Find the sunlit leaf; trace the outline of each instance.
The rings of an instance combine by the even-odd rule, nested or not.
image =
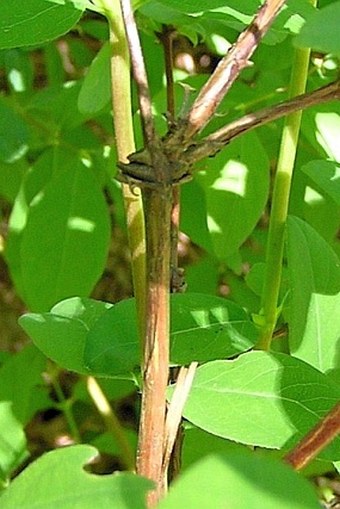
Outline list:
[[[243,354],[235,360],[227,361],[219,360],[207,363],[198,368],[184,411],[184,417],[197,426],[210,433],[241,443],[270,448],[289,448],[306,434],[338,401],[340,394],[340,388],[335,385],[323,374],[302,361],[284,354],[272,354],[258,351]],[[321,453],[321,457],[330,460],[337,460],[340,456],[340,437]]]

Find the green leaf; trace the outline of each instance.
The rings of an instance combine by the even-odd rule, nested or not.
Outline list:
[[[35,314],[30,312],[19,319],[20,324],[44,354],[67,369],[86,374],[90,373],[103,376],[110,376],[126,374],[134,370],[140,363],[139,343],[134,299],[124,300],[114,305],[87,299],[73,298],[60,303],[53,307],[50,313]],[[233,356],[250,348],[257,341],[257,331],[244,310],[235,304],[224,299],[203,294],[188,293],[171,295],[172,316],[171,321],[171,350],[170,355],[172,364],[186,364],[194,360],[202,361]]]
[[[171,311],[170,362],[174,365],[184,365],[194,361],[205,361],[218,358],[227,358],[250,348],[256,340],[257,331],[244,310],[232,302],[216,297],[203,294],[186,293],[171,295]],[[136,321],[135,302],[131,299],[122,301],[106,312],[96,323],[87,336],[84,356],[85,362],[91,372],[109,376],[133,371],[139,364],[140,360],[139,344]]]
[[[97,436],[95,439],[91,440],[91,444],[102,453],[108,454],[112,456],[120,456],[122,452],[121,447],[116,438],[112,432],[104,432]],[[133,451],[137,451],[138,436],[135,430],[124,428],[123,432],[130,445],[130,446]]]
[[[305,435],[339,400],[340,388],[331,383],[326,376],[302,361],[284,354],[271,354],[264,352],[257,351],[243,354],[235,360],[229,361],[216,360],[198,368],[183,414],[186,419],[210,433],[241,443],[270,448],[289,448]],[[340,438],[338,438],[319,456],[325,459],[338,460],[340,453]]]
[[[61,158],[55,161],[58,168],[45,188],[38,194],[30,205],[26,224],[23,230],[20,245],[21,275],[24,295],[28,306],[33,310],[46,310],[63,298],[74,295],[86,296],[90,292],[100,276],[106,261],[110,231],[108,211],[102,192],[91,169],[79,158],[68,155],[63,157],[59,154]]]
[[[106,509],[111,506],[117,509],[145,509],[145,497],[147,490],[152,487],[151,481],[137,476],[131,473],[118,473],[114,475],[100,476],[92,475],[84,471],[82,467],[97,455],[96,449],[87,445],[79,445],[64,448],[46,453],[23,471],[12,483],[1,498],[1,509],[59,509]]]
[[[19,323],[25,331],[33,340],[35,344],[45,355],[53,360],[66,369],[85,374],[89,374],[84,364],[84,348],[88,331],[106,310],[111,306],[110,304],[90,299],[74,297],[59,303],[51,309],[51,313],[37,314],[29,313],[19,318]]]
[[[4,198],[11,203],[13,203],[19,191],[22,181],[24,175],[28,168],[27,162],[22,158],[10,164],[6,163],[0,162],[0,195]]]
[[[27,221],[29,206],[34,197],[41,191],[50,179],[54,164],[54,154],[53,150],[47,150],[37,161],[34,166],[25,173],[22,183],[15,201],[9,221],[9,232],[6,245],[5,255],[16,290],[23,300],[25,300],[24,289],[22,278],[22,263],[20,251],[23,234]]]
[[[204,362],[218,358],[228,358],[249,349],[256,342],[258,333],[245,310],[229,300],[205,294],[188,293],[182,294],[174,294],[171,299],[171,351],[170,355],[171,361],[176,364],[187,364],[192,361]]]
[[[216,9],[220,7],[225,7],[225,0],[210,0],[208,4],[205,0],[158,0],[159,3],[176,10],[187,13],[207,12],[205,11]],[[252,13],[255,12],[259,5],[259,0],[248,0],[245,7],[244,5],[241,12],[244,12],[244,7],[247,11]],[[239,7],[239,3],[234,0],[228,1],[232,5]]]
[[[339,26],[338,21],[340,17],[340,3],[338,0],[316,12],[309,18],[299,34],[294,41],[297,46],[304,47],[311,47],[312,49],[327,53],[333,53],[340,54]]]
[[[51,144],[50,138],[55,136],[58,140],[63,133],[66,138],[66,143],[70,143],[69,137],[70,131],[84,123],[92,115],[79,112],[77,102],[81,87],[81,80],[78,81],[72,81],[43,88],[33,95],[27,106],[30,115],[34,115],[38,123],[42,122],[47,124],[48,132],[47,145]],[[84,148],[83,143],[79,148]]]
[[[20,0],[12,0],[9,2],[3,1],[1,5],[0,30],[0,48],[12,48],[40,44],[52,40],[69,31],[81,17],[84,7],[80,8],[69,2],[64,5],[59,5],[55,3],[50,3],[45,0],[26,0],[23,2]]]
[[[26,440],[22,424],[18,422],[13,413],[11,403],[2,401],[0,403],[0,485],[6,483],[10,475],[28,456],[28,452],[26,448]]]
[[[112,52],[111,44],[107,41],[102,47],[97,55],[92,62],[82,84],[78,99],[78,106],[81,113],[89,113],[94,114],[100,111],[110,102],[111,96],[110,60]]]
[[[236,140],[218,155],[204,163],[205,173],[198,175],[198,179],[205,191],[207,204],[208,225],[216,254],[222,260],[235,253],[250,234],[261,216],[267,200],[269,185],[268,160],[263,148],[257,137],[254,133],[250,133]]]
[[[223,509],[227,508],[238,509],[289,509],[319,509],[319,503],[316,495],[311,485],[302,477],[287,466],[275,460],[259,456],[249,452],[247,454],[230,451],[227,455],[215,454],[210,456],[196,464],[182,475],[173,484],[167,497],[160,502],[158,509],[177,509],[181,507],[188,509]],[[287,495],[287,487],[289,487],[289,495]]]
[[[0,160],[7,163],[11,163],[19,159],[24,155],[28,148],[28,130],[26,124],[21,117],[15,112],[14,108],[10,107],[10,104],[0,97],[0,116],[1,120],[0,129]]]
[[[321,160],[311,161],[302,167],[301,170],[313,180],[318,186],[318,187],[334,200],[335,203],[340,206],[340,165],[335,163],[336,162]]]
[[[328,105],[319,105],[317,111],[313,110],[306,110],[304,114],[304,121],[302,124],[302,129],[305,136],[310,140],[312,144],[318,151],[322,157],[326,156],[329,159],[340,163],[340,149],[338,141],[338,135],[340,127],[340,109],[334,101],[331,107]]]
[[[182,187],[181,194],[181,231],[187,234],[194,243],[202,247],[209,252],[213,252],[213,247],[207,223],[207,215],[205,194],[199,183],[195,179]],[[199,203],[200,207],[197,207],[197,203]]]
[[[46,359],[34,345],[28,345],[21,351],[12,356],[4,362],[0,369],[0,399],[11,401],[13,405],[13,411],[17,419],[26,425],[37,411],[47,407],[51,403],[46,394],[41,389],[42,381],[42,373],[46,365]]]
[[[340,264],[336,255],[322,237],[310,226],[299,218],[290,215],[287,226],[287,248],[288,268],[291,288],[289,318],[289,341],[291,352],[323,372],[340,367],[338,354],[340,333],[340,317],[338,312],[340,304]]]
[[[247,451],[247,446],[236,443],[206,432],[199,428],[195,427],[189,423],[185,423],[184,434],[181,462],[182,471],[190,467],[192,464],[213,453],[225,454],[226,455],[234,451]],[[200,447],[196,447],[198,443]]]

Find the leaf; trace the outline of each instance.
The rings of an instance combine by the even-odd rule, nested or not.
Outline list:
[[[204,362],[218,358],[227,358],[249,349],[256,342],[258,333],[244,309],[232,302],[222,298],[204,294],[188,293],[182,294],[174,294],[171,299],[171,362],[177,364],[187,364],[192,361]]]
[[[0,48],[12,48],[33,45],[37,45],[52,40],[69,31],[76,23],[80,18],[85,6],[76,6],[69,1],[64,5],[48,2],[45,0],[26,0],[23,2],[20,0],[12,0],[9,2],[3,1],[1,6],[0,29]]]
[[[108,248],[110,228],[107,206],[100,188],[91,170],[77,157],[66,156],[54,162],[58,168],[46,186],[30,205],[26,225],[22,232],[20,247],[21,275],[26,304],[33,310],[46,310],[63,298],[75,295],[85,296],[89,294],[101,274],[105,264]]]
[[[254,133],[250,133],[241,138],[237,139],[220,154],[204,163],[206,170],[205,174],[199,174],[198,179],[205,191],[207,204],[208,225],[216,255],[223,260],[235,253],[250,234],[256,225],[262,213],[267,200],[269,185],[268,160],[261,144]]]
[[[300,439],[338,402],[340,389],[324,375],[311,366],[296,358],[283,354],[271,354],[261,351],[254,351],[240,356],[236,360],[226,361],[219,360],[207,363],[198,368],[183,414],[186,419],[208,432],[241,443],[270,448],[290,448]],[[340,440],[338,437],[319,457],[333,461],[340,458]]]
[[[51,178],[52,169],[54,166],[54,154],[53,150],[47,150],[36,162],[34,166],[28,170],[24,176],[22,183],[15,201],[9,221],[9,232],[7,240],[5,254],[7,263],[10,269],[11,277],[14,282],[17,293],[25,300],[24,289],[22,278],[22,263],[20,250],[23,234],[27,221],[29,206],[34,197],[40,192]]]
[[[313,180],[318,186],[318,187],[334,200],[335,203],[340,206],[340,164],[336,164],[335,162],[322,160],[312,161],[302,166],[301,170]]]
[[[70,144],[70,137],[72,130],[81,125],[89,118],[91,118],[91,114],[80,113],[77,102],[81,87],[81,80],[77,81],[71,81],[44,88],[35,93],[28,104],[27,108],[32,116],[33,114],[37,121],[47,123],[49,130],[49,136],[47,139],[47,147],[50,143],[50,137],[54,135],[58,139],[63,135],[66,137],[65,142]],[[80,140],[80,148],[84,148],[84,140],[81,138],[77,143],[72,143],[78,148]]]
[[[293,509],[319,509],[319,503],[316,495],[311,485],[306,480],[283,463],[248,452],[242,453],[230,451],[227,455],[217,454],[211,455],[204,459],[182,474],[176,482],[171,486],[168,496],[160,502],[158,509],[177,509],[181,507],[188,509],[223,509],[227,508],[238,509]],[[289,487],[289,496],[287,496],[287,487]]]
[[[28,456],[28,452],[26,448],[26,440],[22,424],[18,422],[13,413],[11,403],[2,401],[0,403],[0,484],[6,484],[10,475]]]
[[[287,254],[288,268],[291,288],[289,317],[289,341],[291,352],[297,357],[304,360],[323,372],[340,367],[339,360],[340,317],[338,312],[340,304],[340,264],[336,255],[322,237],[309,225],[297,217],[290,216],[287,225]]]
[[[207,215],[205,194],[201,186],[197,181],[193,180],[181,188],[181,231],[187,234],[194,243],[202,247],[207,251],[211,253],[213,250],[212,242],[208,228],[207,221]],[[199,203],[200,207],[197,207],[197,203]]]
[[[340,54],[339,26],[338,21],[340,17],[340,2],[336,1],[315,12],[307,21],[299,34],[294,41],[297,46],[304,47],[310,47],[316,50],[326,53],[333,53]]]
[[[67,369],[86,374],[92,373],[101,376],[125,375],[133,371],[140,362],[139,343],[134,299],[124,300],[114,305],[87,299],[74,298],[66,300],[53,307],[50,313],[35,314],[30,312],[19,319],[19,323],[40,349],[57,363]],[[235,304],[224,299],[203,294],[188,293],[171,295],[172,316],[171,321],[171,363],[176,364],[187,364],[193,360],[204,361],[217,358],[226,358],[249,349],[257,341],[257,331],[244,310]]]
[[[51,309],[51,313],[38,314],[30,313],[26,314],[19,318],[19,323],[24,330],[33,340],[36,346],[48,357],[52,359],[64,368],[83,374],[89,374],[84,364],[83,356],[86,339],[88,331],[100,317],[111,305],[106,303],[90,299],[74,297],[59,303]]]
[[[218,358],[227,358],[250,348],[256,340],[257,331],[244,310],[232,302],[220,298],[202,294],[187,293],[171,295],[171,311],[170,362],[174,365],[184,365],[194,361],[205,361]],[[135,304],[134,299],[122,301],[106,312],[90,331],[87,336],[84,357],[85,363],[90,371],[105,376],[116,375],[132,371],[139,365],[140,357],[136,318]]]
[[[0,116],[1,120],[0,129],[0,161],[7,163],[12,163],[21,158],[28,151],[28,129],[26,124],[23,120],[21,116],[17,114],[13,108],[4,99],[0,97]]]
[[[24,424],[27,424],[36,412],[50,405],[50,401],[46,393],[41,390],[42,381],[42,374],[46,365],[46,359],[34,345],[28,345],[21,351],[10,357],[3,364],[0,369],[0,399],[11,401],[13,412],[17,419]]]
[[[188,469],[193,464],[205,457],[213,453],[227,455],[231,452],[236,451],[247,451],[247,446],[236,443],[206,432],[199,428],[195,427],[189,423],[185,423],[181,462],[181,472]],[[196,447],[198,443],[200,447]]]
[[[1,509],[59,509],[106,509],[111,506],[117,509],[145,509],[145,496],[147,491],[152,485],[151,481],[137,476],[131,473],[121,473],[103,476],[92,475],[82,469],[82,466],[96,456],[96,449],[87,445],[79,445],[66,447],[46,453],[23,471],[11,484],[1,498]]]
[[[10,164],[6,163],[0,162],[0,195],[5,198],[8,202],[13,203],[19,191],[22,181],[24,175],[28,168],[27,162],[22,158]]]
[[[78,99],[78,107],[81,113],[89,113],[94,114],[100,111],[110,102],[111,96],[110,60],[112,52],[111,44],[107,41],[102,47],[92,62],[82,84]]]
[[[210,0],[208,5],[205,0],[158,0],[159,3],[178,11],[188,13],[207,12],[205,11],[216,9],[220,7],[225,7],[225,0]],[[258,0],[249,0],[246,2],[246,6],[242,6],[243,10],[241,12],[245,10],[249,13],[249,12],[254,13],[258,7],[259,3]],[[228,2],[236,7],[239,7],[239,3],[232,0]]]
[[[121,456],[122,452],[121,447],[116,438],[112,432],[104,432],[99,435],[91,441],[91,445],[92,445],[102,453],[108,454],[112,456]],[[123,432],[130,445],[132,451],[137,451],[137,447],[138,437],[136,431],[130,429],[124,428]]]

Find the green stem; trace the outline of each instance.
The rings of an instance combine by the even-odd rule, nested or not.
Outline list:
[[[285,225],[287,218],[291,185],[298,143],[302,112],[298,111],[287,116],[284,124],[272,198],[272,206],[270,218],[266,258],[266,268],[262,300],[263,324],[261,328],[259,341],[256,346],[258,349],[269,350],[277,320],[278,299],[281,281],[284,244]],[[289,96],[292,97],[304,93],[306,86],[310,54],[310,49],[296,49],[293,65],[289,90]],[[311,4],[316,5],[316,0],[312,0]]]
[[[56,395],[58,399],[58,407],[63,413],[73,439],[77,443],[81,443],[81,438],[78,427],[75,420],[72,410],[72,401],[67,399],[66,399],[58,379],[59,369],[55,366],[51,364],[51,366],[49,369],[49,374],[51,378],[51,382],[55,391]]]
[[[121,461],[128,470],[134,470],[135,462],[135,455],[133,450],[119,421],[100,386],[94,377],[88,377],[87,382],[87,390],[95,406],[102,417],[107,429],[115,438],[121,451]]]
[[[111,67],[112,102],[114,126],[118,160],[122,162],[128,162],[127,156],[135,151],[135,146],[132,117],[130,64],[129,53],[119,0],[96,0],[96,4],[102,8],[109,22],[110,34],[110,40],[112,48]],[[136,300],[140,336],[143,342],[145,328],[144,324],[145,308],[145,240],[143,210],[141,195],[138,189],[131,191],[128,185],[123,184],[122,188],[127,220],[129,247],[130,247],[134,293]]]

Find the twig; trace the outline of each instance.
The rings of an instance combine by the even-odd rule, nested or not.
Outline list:
[[[295,447],[294,449],[284,456],[284,461],[291,465],[296,470],[300,470],[313,460],[321,450],[323,450],[340,432],[340,403],[338,403]]]
[[[112,433],[118,444],[121,450],[121,461],[128,470],[134,470],[135,466],[135,454],[128,441],[124,432],[123,428],[114,412],[100,386],[94,377],[87,377],[87,390],[92,400],[103,420],[108,431]]]
[[[227,54],[220,62],[214,72],[200,92],[194,103],[188,113],[185,123],[184,131],[182,134],[184,140],[188,140],[201,130],[211,119],[220,103],[240,73],[242,69],[250,65],[249,60],[263,37],[276,17],[281,8],[284,4],[286,0],[266,0],[259,10],[251,24],[246,29],[238,38]]]
[[[138,90],[138,97],[145,145],[151,150],[157,138],[152,113],[152,107],[146,70],[136,23],[134,18],[133,11],[130,0],[120,0],[121,8],[130,52],[133,74]]]
[[[340,81],[336,81],[321,88],[313,92],[303,94],[274,106],[268,107],[253,113],[248,114],[232,122],[203,139],[203,140],[191,145],[182,156],[184,164],[193,164],[206,157],[210,157],[215,155],[234,139],[258,127],[276,120],[296,111],[308,108],[312,106],[340,98]]]

